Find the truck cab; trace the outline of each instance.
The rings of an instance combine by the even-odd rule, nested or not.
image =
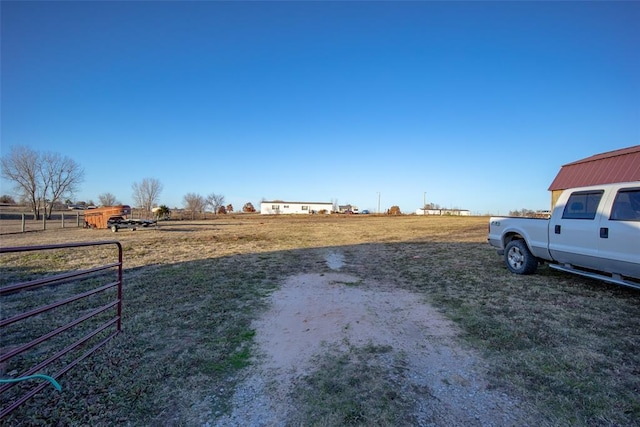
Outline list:
[[[624,185],[595,186],[565,191],[569,194],[562,196],[563,203],[556,206],[550,220],[549,229],[549,252],[554,261],[558,263],[598,269],[611,274],[619,274],[627,276],[640,276],[640,183]]]

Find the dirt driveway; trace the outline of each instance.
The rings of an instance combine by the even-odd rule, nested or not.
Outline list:
[[[458,341],[456,327],[417,295],[402,289],[340,272],[345,262],[343,253],[328,250],[325,257],[326,263],[334,272],[300,274],[287,278],[282,287],[270,296],[271,309],[254,324],[260,357],[235,392],[232,413],[206,425],[229,426],[277,426],[305,424],[305,420],[291,410],[296,388],[304,378],[313,374],[323,353],[345,352],[368,345],[389,350],[382,360],[388,372],[401,372],[397,385],[405,402],[411,402],[412,413],[408,424],[424,426],[519,426],[528,425],[527,416],[517,400],[492,389],[485,378],[482,358]]]

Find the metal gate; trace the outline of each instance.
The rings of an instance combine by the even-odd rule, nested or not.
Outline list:
[[[3,262],[0,265],[3,277],[28,277],[28,280],[2,285],[0,291],[0,394],[2,405],[0,412],[0,420],[50,384],[46,381],[34,384],[31,380],[34,376],[47,377],[55,384],[58,379],[117,335],[121,330],[122,294],[122,245],[116,241],[103,241],[37,246],[0,248],[0,255],[24,252],[37,252],[33,256],[45,256],[59,250],[70,250],[77,247],[80,255],[88,251],[88,247],[115,246],[114,254],[95,261],[97,265],[88,269],[68,271],[55,274],[16,267],[17,273]]]

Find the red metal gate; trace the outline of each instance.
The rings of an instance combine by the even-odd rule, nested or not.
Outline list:
[[[0,287],[0,379],[11,380],[45,373],[55,381],[101,347],[121,331],[122,293],[122,245],[116,241],[103,241],[37,246],[0,248],[0,254],[51,251],[59,249],[93,247],[112,245],[117,246],[117,260],[99,260],[98,265],[84,270],[69,271],[54,275],[26,272],[30,275],[45,276]],[[3,406],[0,410],[1,419],[47,386],[47,381],[31,387],[22,384],[13,390],[17,383],[4,381],[0,386],[0,395]],[[30,301],[35,301],[36,306],[28,307]],[[47,368],[56,372],[47,373]]]

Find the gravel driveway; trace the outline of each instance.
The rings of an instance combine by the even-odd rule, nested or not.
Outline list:
[[[251,368],[242,384],[235,390],[233,413],[206,424],[221,426],[281,426],[303,423],[292,410],[292,391],[301,378],[317,369],[313,358],[329,347],[345,350],[349,346],[361,346],[372,344],[391,347],[394,354],[404,355],[404,377],[411,383],[401,388],[405,399],[415,403],[413,418],[420,426],[528,426],[527,417],[515,399],[492,389],[483,374],[484,370],[481,357],[463,346],[458,339],[456,327],[416,294],[381,283],[366,281],[353,275],[339,272],[345,260],[341,253],[327,252],[326,263],[335,272],[298,274],[287,278],[280,289],[270,296],[271,309],[255,324],[256,338],[261,356]],[[398,359],[388,357],[389,364]]]

